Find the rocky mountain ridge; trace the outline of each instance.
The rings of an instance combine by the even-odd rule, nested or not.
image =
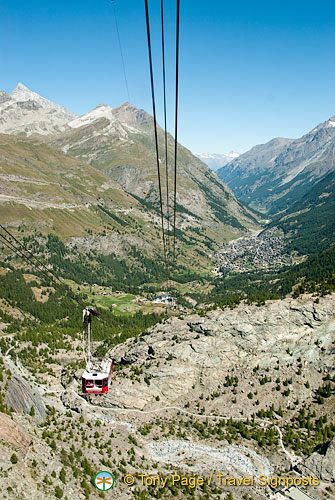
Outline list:
[[[235,309],[215,310],[208,312],[205,316],[191,315],[183,319],[171,318],[163,325],[156,325],[137,341],[129,340],[114,349],[110,354],[117,362],[125,366],[132,366],[138,363],[149,363],[151,367],[145,369],[146,375],[151,377],[150,387],[141,390],[139,384],[122,380],[122,390],[118,383],[113,384],[108,399],[112,400],[114,405],[127,408],[133,407],[141,409],[151,408],[155,403],[155,397],[159,395],[161,404],[181,404],[188,398],[195,398],[202,385],[208,390],[212,389],[232,371],[242,374],[246,369],[250,372],[257,366],[261,369],[274,369],[279,362],[281,367],[277,374],[292,371],[286,367],[300,357],[304,360],[304,367],[312,367],[313,372],[327,372],[335,376],[334,349],[335,319],[333,310],[335,294],[317,303],[310,299],[287,299],[280,301],[268,301],[266,307],[242,304]],[[252,408],[253,402],[243,401],[244,406]],[[217,401],[223,403],[226,397],[222,396]],[[192,388],[196,384],[195,395]],[[295,390],[299,393],[297,384]]]
[[[256,146],[219,170],[217,175],[231,187],[237,197],[255,208],[266,210],[273,213],[283,210],[306,194],[314,183],[321,179],[335,168],[335,117],[333,116],[326,121],[320,124],[299,139],[290,139],[276,138],[265,144]]]
[[[1,90],[0,97],[0,133],[20,135],[29,137],[33,135],[52,136],[59,134],[64,128],[67,123],[77,117],[77,114],[70,111],[64,107],[46,99],[29,89],[20,82],[15,88],[11,94],[7,94]]]
[[[52,143],[66,153],[90,164],[113,178],[126,191],[140,198],[157,204],[159,199],[157,185],[157,171],[153,130],[153,119],[147,112],[138,109],[128,102],[114,109],[102,104],[85,115],[67,124],[71,131],[67,131]],[[189,223],[196,225],[197,217],[205,221],[206,226],[212,226],[213,217],[228,225],[240,227],[240,223],[249,225],[248,219],[253,218],[254,214],[236,200],[231,191],[199,160],[189,150],[178,144],[178,179],[177,202]],[[166,184],[164,154],[164,131],[158,126],[158,137],[160,154],[164,209],[166,214]],[[170,173],[170,189],[172,181],[172,169],[174,158],[174,140],[168,133],[168,165]],[[172,192],[170,191],[169,204],[171,209],[173,202]]]

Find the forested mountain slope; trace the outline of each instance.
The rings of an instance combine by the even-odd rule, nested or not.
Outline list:
[[[11,95],[1,92],[0,115],[0,130],[11,133],[1,135],[0,173],[2,180],[0,196],[0,211],[4,225],[25,232],[25,236],[33,239],[37,233],[42,233],[45,245],[49,234],[61,240],[69,251],[78,250],[78,256],[68,256],[62,263],[69,263],[95,252],[104,258],[112,258],[124,262],[125,275],[135,276],[129,272],[129,265],[137,261],[142,273],[155,269],[156,278],[161,273],[162,251],[157,173],[152,116],[128,103],[114,109],[103,105],[80,117],[30,90],[19,83]],[[187,150],[178,145],[176,227],[178,263],[184,270],[188,267],[201,273],[208,267],[220,243],[240,236],[258,227],[257,215],[243,205],[209,168]],[[159,127],[160,165],[162,180],[164,223],[168,238],[172,233],[171,226],[168,234],[168,212],[166,202],[166,187],[163,140],[163,132]],[[169,213],[173,212],[173,166],[174,140],[168,136],[168,153],[170,181]]]
[[[110,282],[126,285],[134,285],[148,281],[165,279],[158,202],[151,202],[129,194],[112,178],[94,167],[61,152],[39,138],[25,138],[2,134],[0,138],[0,209],[1,223],[31,246],[31,250],[46,258],[54,270],[75,281]],[[206,269],[222,237],[242,234],[246,230],[239,222],[235,228],[214,217],[208,222],[209,230],[201,219],[178,205],[177,251],[179,271],[184,274],[188,268],[191,272],[201,273]],[[4,256],[13,253],[3,247]]]
[[[289,207],[284,216],[274,219],[269,227],[275,226],[284,231],[288,238],[288,249],[297,251],[301,255],[312,255],[326,248],[335,243],[335,172],[331,172],[321,180],[307,193],[298,201]]]

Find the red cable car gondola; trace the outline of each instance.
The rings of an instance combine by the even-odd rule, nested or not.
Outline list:
[[[83,316],[84,330],[83,332],[84,342],[86,338],[87,348],[87,360],[86,368],[82,376],[82,389],[83,393],[97,394],[102,393],[107,393],[109,388],[113,372],[113,363],[111,359],[99,359],[91,360],[91,330],[92,316],[98,316],[99,312],[92,307],[88,306],[83,311]]]

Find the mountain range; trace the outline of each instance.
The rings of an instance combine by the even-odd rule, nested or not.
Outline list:
[[[11,95],[1,92],[0,115],[1,150],[0,173],[3,180],[0,195],[0,210],[4,222],[15,227],[25,228],[25,232],[40,231],[45,234],[50,232],[66,240],[69,245],[76,238],[76,245],[95,249],[106,254],[120,251],[124,258],[129,249],[137,247],[147,255],[153,255],[154,249],[161,252],[159,225],[159,201],[154,143],[153,120],[150,114],[128,103],[115,108],[102,104],[83,116],[79,116],[31,91],[22,84],[18,84]],[[208,247],[213,254],[219,242],[246,234],[248,230],[258,227],[256,214],[238,201],[230,189],[203,163],[184,147],[178,143],[177,211],[177,243],[180,253],[180,262],[199,269],[208,265]],[[164,131],[159,127],[158,131],[166,231],[168,227],[166,204],[166,184],[164,158]],[[174,139],[168,135],[168,170],[173,171]],[[172,179],[170,174],[170,191],[169,204],[171,213],[173,204]]]
[[[228,184],[238,198],[255,208],[273,214],[284,211],[287,207],[299,200],[320,180],[335,169],[335,116],[317,126],[311,131],[298,139],[275,138],[267,143],[255,146],[249,151],[243,154],[217,171],[218,175],[222,181]]]
[[[24,227],[26,232],[40,231],[44,234],[53,233],[71,245],[86,251],[93,249],[99,254],[114,254],[125,260],[137,247],[141,254],[151,259],[157,251],[161,253],[159,197],[152,115],[127,102],[115,109],[103,103],[81,117],[29,90],[19,83],[11,95],[0,92],[0,121],[1,145],[0,174],[2,181],[0,192],[0,210],[3,221],[15,227]],[[247,234],[250,229],[259,229],[259,215],[254,209],[269,213],[271,227],[275,225],[287,234],[287,246],[301,255],[309,255],[327,247],[334,239],[332,220],[334,192],[335,117],[331,118],[299,139],[276,138],[239,156],[236,152],[225,155],[200,154],[203,159],[221,161],[231,155],[234,159],[218,170],[219,177],[186,148],[178,143],[177,212],[177,245],[180,253],[179,262],[187,268],[200,270],[207,267],[220,243]],[[172,234],[167,215],[164,131],[158,126],[158,136],[165,228],[168,234]],[[172,178],[174,155],[174,138],[168,134],[167,150],[170,187],[169,200],[170,222],[173,205]]]

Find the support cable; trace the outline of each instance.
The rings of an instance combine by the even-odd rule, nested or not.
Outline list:
[[[116,28],[117,35],[120,52],[123,70],[124,78],[127,92],[128,102],[130,102],[130,96],[129,91],[127,78],[126,73],[125,65],[122,48],[120,35],[118,25],[117,19],[115,6],[114,4],[114,0],[111,0],[113,7],[114,16]]]
[[[166,194],[167,216],[167,236],[166,240],[167,256],[167,288],[168,294],[170,287],[170,259],[171,255],[170,242],[170,213],[169,190],[169,185],[168,162],[168,148],[167,125],[166,96],[166,83],[165,60],[165,48],[164,25],[164,9],[163,0],[161,0],[161,25],[162,47],[162,65],[163,87],[164,109],[164,127],[165,149],[165,156],[166,178]]]
[[[17,256],[19,256],[25,260],[31,265],[32,265],[37,268],[36,264],[35,264],[31,258],[30,258],[25,254],[8,239],[0,233],[0,238],[1,238],[5,241],[0,240],[0,242],[6,246],[6,247],[15,252]],[[49,279],[51,277],[45,273],[45,271],[38,269],[43,275]]]
[[[18,240],[0,224],[0,227],[6,231],[15,241],[29,253],[31,257],[25,254],[21,249],[16,246],[5,236],[0,233],[0,242],[5,245],[8,249],[13,250],[17,256],[21,257],[38,270],[45,277],[49,280],[52,277],[56,284],[60,283],[63,287],[65,283],[62,281],[43,264],[35,255],[31,252]],[[82,300],[75,295],[71,298],[75,301],[80,305],[83,306]],[[35,260],[40,267],[41,265],[43,269],[40,269],[34,261]]]
[[[164,108],[164,123],[165,145],[165,155],[166,177],[166,191],[167,215],[168,233],[170,230],[170,225],[169,202],[169,186],[168,165],[167,130],[167,123],[166,100],[166,85],[165,62],[165,52],[164,29],[164,11],[163,0],[161,0],[161,21],[162,43],[162,62],[163,84]],[[167,245],[167,251],[169,255],[169,240],[167,237],[166,241]]]
[[[179,36],[180,14],[180,0],[177,0],[177,6],[176,29],[176,71],[175,104],[175,131],[174,166],[174,205],[173,209],[174,213],[173,220],[173,261],[175,267],[175,262],[176,258],[175,254],[176,240],[176,202],[177,180],[177,150],[178,128],[178,95],[179,73]]]
[[[160,172],[159,157],[158,140],[157,132],[156,109],[155,103],[154,84],[153,76],[152,57],[151,47],[150,28],[149,16],[148,5],[148,0],[145,0],[146,20],[147,34],[148,52],[149,56],[150,76],[151,84],[152,104],[153,108],[154,128],[156,155],[157,168],[158,178],[159,194],[160,202],[160,209],[162,232],[162,237],[164,257],[166,267],[167,267],[166,250],[165,236],[164,225],[163,208],[162,195],[161,183]]]
[[[31,263],[30,259],[28,259],[28,257],[16,247],[4,236],[0,234],[0,238],[1,238],[5,241],[0,241],[2,245],[3,243],[8,249],[13,250],[17,254],[15,255],[19,256],[25,260],[29,261]]]
[[[19,245],[34,259],[35,259],[40,266],[45,269],[45,271],[53,276],[55,280],[62,284],[64,283],[48,269],[43,263],[40,259],[39,259],[24,245],[12,234],[3,226],[0,223],[0,228],[6,232],[15,242]],[[1,237],[5,238],[2,234]]]

